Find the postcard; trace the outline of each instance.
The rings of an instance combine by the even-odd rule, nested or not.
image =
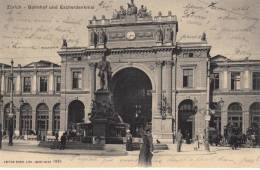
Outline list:
[[[1,2],[0,16],[1,22],[0,65],[0,168],[38,168],[109,168],[120,167],[195,168],[253,168],[260,167],[260,53],[259,49],[260,37],[260,3],[256,0],[247,1],[241,0],[217,0],[213,1],[201,0],[95,0],[55,0],[51,1],[41,0],[10,0]]]

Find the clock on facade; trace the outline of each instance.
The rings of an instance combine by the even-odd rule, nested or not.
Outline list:
[[[132,40],[135,39],[135,33],[132,31],[128,32],[127,32],[126,36],[128,40]]]

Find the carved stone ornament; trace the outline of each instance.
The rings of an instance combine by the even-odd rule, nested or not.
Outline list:
[[[156,42],[162,42],[163,40],[163,33],[161,28],[158,28],[155,34],[155,38]]]

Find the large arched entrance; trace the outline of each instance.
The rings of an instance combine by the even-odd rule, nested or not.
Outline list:
[[[85,109],[84,105],[81,101],[77,100],[72,101],[69,105],[68,110],[68,129],[72,129],[72,128],[76,127],[77,122],[78,123],[80,123],[84,122],[85,113]]]
[[[142,71],[136,68],[126,68],[121,70],[114,75],[112,79],[112,88],[115,110],[115,111],[119,113],[125,123],[129,123],[131,132],[135,136],[140,136],[140,129],[147,125],[151,123],[152,115],[152,94],[151,96],[152,85],[150,80],[148,76]]]
[[[53,110],[53,134],[58,133],[60,129],[60,103],[58,103],[54,105]]]
[[[259,129],[260,127],[260,102],[257,102],[253,103],[250,107],[250,125],[251,127],[255,126],[253,127],[257,126]]]
[[[184,138],[189,139],[190,139],[193,137],[195,129],[195,115],[196,110],[194,106],[193,101],[189,99],[183,101],[179,104],[178,111],[178,129],[180,129],[182,134],[183,134]]]
[[[241,132],[242,130],[242,108],[240,103],[233,103],[229,105],[228,110],[228,123],[236,127],[240,128]]]
[[[48,128],[49,124],[49,110],[48,106],[44,103],[41,103],[37,106],[36,111],[36,132],[39,137],[39,138],[44,140],[47,135]]]
[[[30,104],[28,103],[24,103],[20,108],[20,133],[21,135],[25,135],[29,134],[29,133],[32,129],[32,108]]]

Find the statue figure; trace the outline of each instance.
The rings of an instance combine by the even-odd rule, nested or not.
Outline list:
[[[66,39],[63,39],[62,49],[63,48],[67,48],[67,43]]]
[[[119,11],[120,17],[122,17],[126,15],[126,11],[123,6],[120,6],[120,10]]]
[[[137,14],[137,8],[134,3],[134,0],[131,0],[131,3],[128,3],[127,15],[133,15]]]
[[[100,30],[102,31],[99,31],[98,35],[99,43],[101,44],[105,44],[106,42],[106,34],[104,30]]]
[[[99,70],[98,76],[100,77],[100,89],[102,89],[109,90],[109,86],[112,73],[111,70],[110,62],[106,61],[106,55],[104,54],[103,58],[102,56],[102,61],[99,62],[97,67]]]
[[[113,14],[113,19],[117,19],[124,18],[126,14],[126,10],[122,7],[124,6],[120,6],[120,8],[118,12],[115,8],[115,10]]]
[[[150,15],[148,13],[147,10],[147,9],[148,8],[144,7],[144,5],[141,5],[141,7],[138,11],[138,15],[137,13],[138,17],[143,18]]]
[[[97,34],[95,30],[92,30],[91,33],[91,40],[90,38],[91,44],[93,44],[96,48],[97,42]]]
[[[163,34],[161,28],[159,28],[156,32],[155,36],[156,40],[156,42],[162,42],[163,40]]]
[[[201,41],[207,41],[206,34],[204,31],[201,37]]]
[[[173,31],[171,27],[167,27],[165,30],[165,37],[164,38],[165,42],[172,42],[173,38]]]

